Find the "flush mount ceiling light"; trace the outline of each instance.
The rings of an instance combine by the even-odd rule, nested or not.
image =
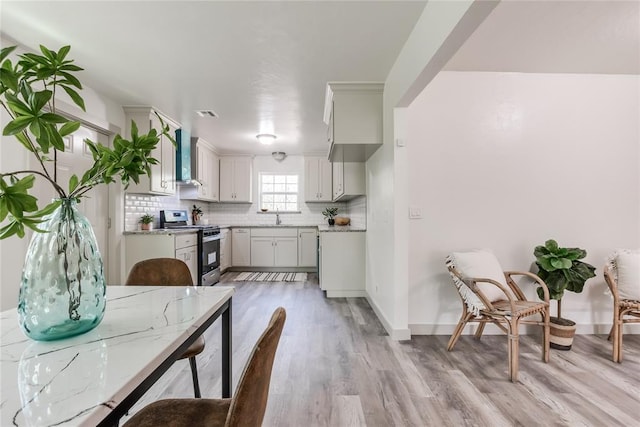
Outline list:
[[[281,161],[285,159],[286,157],[286,153],[281,151],[277,151],[279,152],[272,152],[272,157],[277,161]]]
[[[277,137],[275,135],[271,134],[259,134],[255,136],[261,144],[268,145],[274,142]]]

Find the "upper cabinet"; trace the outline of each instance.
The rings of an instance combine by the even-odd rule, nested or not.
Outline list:
[[[331,163],[326,159],[322,157],[305,157],[305,202],[326,202],[332,200],[332,170]]]
[[[151,165],[151,176],[141,176],[139,184],[132,183],[127,190],[127,192],[134,193],[145,193],[165,195],[171,195],[175,194],[176,188],[176,149],[172,142],[162,134],[156,147],[152,152],[152,157],[158,160],[159,164]],[[157,112],[162,118],[162,119],[170,128],[169,133],[173,135],[180,125],[151,107],[124,107],[126,118],[126,136],[131,137],[131,121],[134,120],[140,133],[146,133],[152,128],[160,130],[161,124],[156,114]]]
[[[247,156],[226,156],[220,158],[220,181],[219,202],[225,202],[252,203],[252,158]]]
[[[194,178],[198,182],[181,186],[180,191],[180,195],[181,199],[194,200],[201,200],[211,202],[215,202],[219,201],[219,159],[212,146],[206,141],[201,138],[191,138],[190,157],[192,182]]]
[[[358,196],[366,195],[365,162],[349,162],[343,161],[343,147],[340,146],[335,149],[335,160],[332,164],[333,187],[332,201],[346,201]]]
[[[382,110],[383,106],[383,83],[358,82],[329,82],[327,86],[325,100],[324,121],[328,126],[327,139],[330,144],[329,159],[334,162],[338,154],[338,147],[342,148],[340,155],[345,162],[364,162],[383,144]]]

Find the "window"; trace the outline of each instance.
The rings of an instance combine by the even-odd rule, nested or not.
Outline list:
[[[272,174],[262,173],[260,176],[260,208],[272,211],[298,211],[298,175],[292,175]]]

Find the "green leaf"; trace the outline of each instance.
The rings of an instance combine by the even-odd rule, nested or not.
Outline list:
[[[15,234],[16,234],[20,237],[24,236],[24,230],[22,230],[22,236],[20,236],[20,223],[14,220],[10,222],[5,226],[1,228],[0,229],[0,240],[10,237]]]
[[[40,217],[51,214],[52,213],[61,205],[61,201],[60,200],[56,200],[50,203],[42,209],[33,214],[33,217]]]
[[[53,91],[46,90],[42,91],[33,93],[33,98],[29,99],[29,103],[33,112],[36,112],[41,110],[51,98]]]
[[[48,60],[52,62],[55,61],[55,53],[44,46],[42,45],[40,45],[40,49],[41,51]]]
[[[66,45],[59,49],[56,56],[57,56],[57,60],[58,62],[62,62],[69,52],[71,48],[69,45]]]
[[[34,117],[27,117],[21,116],[10,122],[6,125],[3,131],[3,135],[7,136],[8,135],[14,135],[24,130],[30,124]]]
[[[0,52],[0,62],[4,61],[9,55],[9,54],[15,50],[17,46],[7,46],[9,47],[2,48]]]
[[[545,242],[545,246],[550,252],[555,253],[558,249],[558,245],[556,241],[550,239]]]
[[[11,65],[10,61],[6,61],[2,68],[0,68],[0,82],[4,86],[10,89],[15,92],[18,90],[18,78],[14,72],[10,69]],[[5,68],[5,64],[8,64],[7,68]]]
[[[74,86],[79,89],[82,89],[82,85],[80,81],[74,76],[71,74],[67,72],[62,71],[58,74],[62,76],[68,81],[68,83]]]
[[[69,193],[72,193],[77,187],[79,183],[79,181],[77,175],[73,174],[70,178],[69,183]]]
[[[59,134],[62,136],[66,136],[71,134],[77,131],[81,125],[80,122],[76,121],[70,121],[66,123],[59,129]]]
[[[550,259],[550,263],[554,268],[555,269],[566,269],[571,268],[571,261],[567,259],[563,258],[552,258]]]
[[[40,119],[45,121],[49,123],[66,123],[70,121],[66,118],[60,115],[52,113],[45,113],[40,116]]]
[[[67,86],[63,85],[61,85],[61,86],[77,106],[81,108],[84,111],[86,111],[84,101],[82,97],[73,89]]]

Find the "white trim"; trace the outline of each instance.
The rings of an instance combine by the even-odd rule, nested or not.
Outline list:
[[[326,298],[341,298],[362,297],[366,297],[366,292],[363,290],[326,290]]]
[[[389,335],[391,339],[396,341],[405,340],[411,340],[411,331],[409,328],[403,329],[394,329],[388,321],[382,312],[371,297],[365,292],[365,296],[370,305],[374,311],[379,320]]]
[[[409,329],[412,335],[452,335],[456,324],[409,324]],[[581,335],[608,334],[612,324],[604,324],[578,324],[576,334]],[[534,335],[540,333],[540,327],[532,325],[522,325],[520,332],[521,335]],[[628,324],[624,325],[624,334],[640,334],[640,324]],[[494,324],[486,324],[484,335],[497,335],[504,334]],[[463,335],[470,335],[474,334],[478,325],[476,324],[469,324],[464,328]]]

